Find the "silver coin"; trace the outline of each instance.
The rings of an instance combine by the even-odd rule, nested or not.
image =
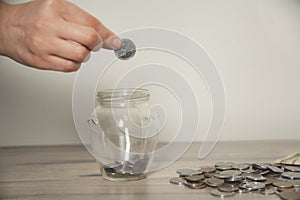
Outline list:
[[[265,170],[269,168],[267,167],[271,165],[267,163],[256,163],[252,164],[252,166],[258,169]]]
[[[206,184],[203,182],[191,182],[187,181],[185,184],[185,186],[186,186],[192,189],[202,189],[206,187]]]
[[[270,173],[270,170],[264,170],[258,173],[261,175],[266,175]]]
[[[241,176],[234,176],[236,175],[233,176],[224,180],[227,182],[238,182],[242,181],[243,177]]]
[[[198,171],[191,169],[185,168],[183,169],[178,169],[176,172],[176,173],[181,174],[191,174],[196,172]]]
[[[141,159],[140,159],[136,161],[132,168],[132,171],[135,173],[141,173],[145,172],[148,165],[149,160],[147,159],[143,159],[145,158]]]
[[[240,189],[245,190],[249,190],[249,188],[247,186],[247,182],[243,183],[242,182],[239,186]]]
[[[214,174],[215,179],[216,178],[223,179],[231,178],[233,176],[231,174],[221,173],[218,173]]]
[[[241,175],[241,172],[237,170],[226,170],[228,171],[223,171],[219,173],[222,174],[227,174],[233,176],[237,176]]]
[[[131,156],[129,160],[130,163],[134,163],[141,159],[141,156],[137,154],[136,154],[132,156]]]
[[[210,195],[218,196],[223,198],[224,197],[232,196],[236,193],[234,192],[223,192],[217,189],[213,189],[210,193],[212,194]]]
[[[272,184],[275,180],[272,178],[266,178],[266,180],[261,183],[265,183],[263,184],[268,185]]]
[[[300,180],[290,180],[286,181],[289,182],[293,184],[294,188],[300,188]]]
[[[289,179],[300,179],[300,172],[285,172],[281,174],[281,176]]]
[[[274,181],[272,184],[278,188],[292,188],[293,186],[293,184],[289,182],[285,181],[277,180],[278,181]]]
[[[221,166],[226,166],[231,167],[235,165],[235,163],[231,162],[217,162],[215,165],[216,167]]]
[[[246,163],[241,163],[239,164],[235,164],[231,167],[234,169],[241,170],[245,170],[249,168],[250,166],[250,164]]]
[[[272,195],[277,193],[277,191],[276,187],[270,187],[272,188],[265,189],[260,191],[261,194],[268,195]]]
[[[282,176],[279,177],[276,177],[274,178],[275,180],[286,181],[290,179]]]
[[[246,178],[254,181],[264,181],[267,179],[263,176],[258,174],[250,174],[246,176]]]
[[[265,188],[265,184],[264,184],[260,182],[247,182],[249,183],[245,183],[245,187],[251,190],[255,190],[264,189]]]
[[[292,166],[285,166],[284,168],[289,171],[294,172],[300,172],[300,167]]]
[[[187,181],[185,179],[177,177],[170,179],[170,181],[169,182],[173,184],[180,185],[184,185]]]
[[[203,173],[204,177],[207,178],[213,178],[214,177],[214,173]]]
[[[223,192],[235,192],[239,190],[239,186],[235,184],[224,184],[226,185],[219,186],[217,189]]]
[[[272,172],[277,173],[283,173],[284,171],[278,167],[274,166],[268,166],[268,170],[269,168]]]
[[[199,167],[201,168],[196,171],[200,171],[204,173],[212,173],[216,171],[216,168],[214,167],[206,166],[202,166],[204,167]]]
[[[117,170],[118,169],[119,169],[123,167],[123,163],[121,162],[115,161],[115,162],[110,164],[104,165],[104,168],[112,168]]]
[[[237,176],[241,175],[241,172],[237,170],[224,170],[226,171],[222,171],[218,173],[216,173],[215,172],[214,177],[223,179],[227,179],[233,177],[233,176]]]
[[[129,168],[133,168],[134,165],[135,164],[129,161],[125,161],[123,165]]]
[[[208,185],[212,187],[217,187],[223,185],[225,181],[223,179],[213,178],[207,178],[206,180],[205,178],[205,183]]]
[[[122,44],[120,48],[114,51],[115,55],[120,59],[122,60],[126,60],[131,58],[135,55],[136,51],[136,47],[133,41],[129,39],[121,39]]]
[[[247,189],[241,188],[237,191],[241,194],[244,193],[248,193],[252,191],[250,190],[246,188]]]
[[[228,162],[217,162],[215,165],[216,169],[223,170],[228,170],[232,169],[232,168],[235,164],[236,163]]]
[[[241,170],[239,170],[243,173],[255,173],[259,170],[254,169],[250,167],[249,169]]]
[[[201,171],[197,171],[192,169],[179,169],[176,171],[180,176],[181,177],[190,176],[202,174],[202,173]]]
[[[191,176],[187,176],[183,178],[186,179],[188,181],[193,182],[197,182],[201,181],[205,179],[204,175],[195,175]]]
[[[289,200],[300,200],[300,192],[294,191],[283,191],[279,193],[279,195],[282,199]]]

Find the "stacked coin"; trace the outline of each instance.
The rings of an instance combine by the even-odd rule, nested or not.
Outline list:
[[[222,197],[232,196],[238,193],[247,193],[254,192],[266,195],[279,195],[282,199],[291,200],[300,200],[300,166],[295,166],[279,164],[263,163],[242,163],[238,164],[231,162],[219,162],[212,166],[204,166],[197,169],[178,169],[177,172],[180,176],[170,179],[170,183],[180,185],[184,185],[190,188],[195,189],[211,188],[210,194],[216,196]]]

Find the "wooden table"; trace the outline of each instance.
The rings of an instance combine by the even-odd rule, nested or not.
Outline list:
[[[177,176],[176,169],[181,168],[196,168],[200,166],[213,164],[219,161],[248,162],[271,162],[290,153],[296,152],[300,152],[300,140],[293,141],[254,141],[232,142],[219,142],[209,156],[202,160],[197,160],[197,153],[200,144],[193,144],[191,148],[185,153],[183,157],[170,166],[152,174],[143,180],[131,182],[113,182],[105,180],[99,175],[99,171],[96,163],[83,146],[28,147],[18,147],[0,148],[0,199],[26,199],[30,200],[39,199],[82,199],[86,200],[95,199],[124,200],[122,199],[153,200],[171,200],[202,199],[219,199],[221,198],[210,196],[208,188],[201,190],[195,190],[180,186],[174,185],[169,183],[169,179]],[[260,194],[252,193],[250,194],[239,194],[226,199],[280,199],[275,195],[265,196]]]

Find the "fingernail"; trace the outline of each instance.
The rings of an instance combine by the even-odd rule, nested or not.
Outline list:
[[[116,37],[116,39],[115,37],[112,44],[114,49],[118,49],[121,48],[122,43],[120,39]]]
[[[102,42],[98,44],[92,51],[97,52],[95,51],[99,51],[102,47],[103,43]]]

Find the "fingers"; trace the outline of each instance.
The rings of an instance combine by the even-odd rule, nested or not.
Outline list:
[[[76,24],[71,22],[62,22],[60,27],[59,30],[58,37],[62,38],[63,39],[73,41],[78,43],[84,46],[91,51],[95,49],[96,47],[100,49],[103,45],[103,41],[99,34],[92,28],[80,24]]]
[[[46,63],[47,63],[47,66],[44,67],[44,69],[49,69],[57,71],[67,72],[71,72],[76,71],[80,68],[81,64],[82,63],[77,63],[67,59],[59,57],[60,56],[53,55],[49,55],[47,59],[48,59]]]
[[[71,72],[76,71],[80,68],[81,64],[82,63],[77,63],[73,61],[60,57],[56,55],[50,55],[49,53],[49,55],[42,57],[35,55],[30,55],[30,57],[31,63],[23,63],[30,66],[36,68],[44,70],[51,70],[65,72]]]
[[[77,63],[81,63],[84,62],[89,55],[89,50],[85,47],[77,43],[61,39],[57,39],[55,42],[55,48],[49,50],[49,53],[72,61]]]
[[[85,62],[90,56],[90,51],[85,47],[77,43],[70,41],[69,41],[62,39],[57,39],[53,41],[52,42],[48,49],[45,49],[48,53],[42,57],[36,56],[35,57],[36,62],[40,64],[37,64],[37,68],[44,69],[49,69],[57,71],[67,72],[71,72],[76,71],[80,68],[82,62]]]
[[[71,3],[70,3],[63,15],[63,17],[66,21],[71,22],[75,24],[78,24],[89,27],[93,29],[98,33],[102,40],[103,44],[96,46],[100,49],[102,45],[104,47],[103,48],[115,50],[121,47],[121,42],[119,38],[111,31],[102,24],[98,19],[81,9],[75,5]],[[76,13],[76,15],[73,14]]]

